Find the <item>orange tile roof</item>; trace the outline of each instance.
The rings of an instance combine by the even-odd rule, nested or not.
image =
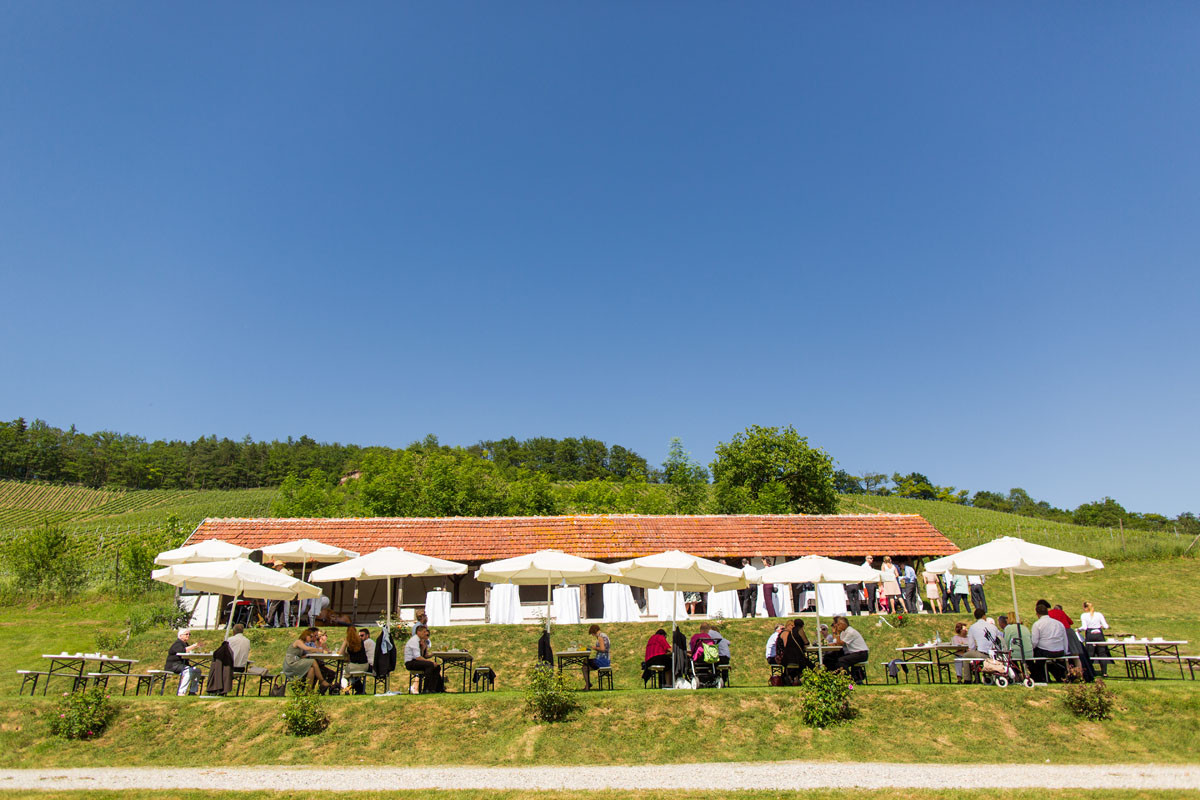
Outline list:
[[[551,547],[584,557],[603,560],[627,559],[676,548],[706,558],[817,555],[846,557],[867,555],[938,556],[958,552],[958,548],[920,515],[882,514],[874,515],[767,515],[707,516],[588,515],[584,516],[477,518],[309,518],[205,519],[189,537],[189,544],[214,537],[252,549],[305,537],[365,554],[385,546],[396,546],[427,555],[465,562],[482,562],[515,556]]]

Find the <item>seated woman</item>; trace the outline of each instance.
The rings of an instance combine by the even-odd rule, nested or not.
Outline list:
[[[589,627],[588,634],[596,638],[588,649],[595,652],[595,657],[589,659],[583,666],[584,689],[589,691],[592,687],[590,678],[591,670],[603,667],[611,666],[610,640],[608,636],[600,630],[598,625],[593,624]]]
[[[286,650],[281,672],[288,681],[295,679],[304,679],[308,688],[318,685],[327,692],[333,686],[323,675],[316,659],[312,658],[312,654],[323,652],[323,650],[313,642],[319,631],[315,626],[304,630],[300,635]]]
[[[954,652],[964,652],[968,646],[967,631],[969,626],[964,622],[956,622],[954,629],[954,634],[951,638],[950,643],[961,649]],[[962,679],[963,661],[956,658],[954,666],[957,677],[957,682],[961,683]]]
[[[806,669],[811,669],[813,665],[805,650],[809,644],[807,637],[803,629],[804,623],[802,619],[797,618],[793,623],[790,630],[786,628],[780,635],[777,645],[777,649],[780,654],[780,662],[785,668],[785,676],[793,683],[798,681]]]
[[[659,666],[664,668],[666,674],[670,673],[673,665],[672,660],[671,647],[667,639],[665,630],[660,628],[648,640],[645,652],[645,659],[642,663],[642,671],[643,683],[648,682],[653,674],[650,667]]]
[[[369,669],[369,662],[367,650],[363,643],[363,638],[354,626],[348,626],[345,639],[339,650],[340,654],[346,657],[345,670],[345,675],[354,694],[360,695],[365,694],[365,676]]]

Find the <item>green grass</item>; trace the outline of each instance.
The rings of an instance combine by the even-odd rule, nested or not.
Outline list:
[[[525,667],[536,653],[537,626],[455,626],[434,631],[434,643],[467,645],[478,661],[498,670],[500,691],[491,694],[377,698],[331,698],[328,702],[334,725],[317,739],[321,747],[301,747],[281,733],[280,701],[269,699],[204,700],[163,697],[118,700],[123,710],[113,729],[96,742],[69,744],[45,739],[50,701],[17,697],[16,667],[39,667],[41,652],[94,651],[96,631],[118,631],[129,608],[167,595],[160,592],[128,602],[97,597],[74,604],[28,604],[9,608],[0,624],[0,648],[11,668],[0,673],[0,692],[11,697],[0,717],[0,765],[309,763],[350,764],[556,764],[671,762],[813,758],[842,760],[1025,761],[1033,751],[1058,762],[1194,761],[1200,750],[1200,684],[1177,678],[1152,682],[1109,681],[1118,695],[1120,715],[1109,723],[1077,723],[1061,706],[1062,687],[997,689],[955,686],[882,686],[879,663],[897,646],[928,639],[936,629],[947,637],[957,616],[921,616],[904,628],[877,627],[864,617],[857,623],[872,649],[871,685],[857,690],[858,719],[831,731],[813,732],[799,725],[795,689],[766,687],[768,672],[760,654],[771,620],[730,620],[722,628],[732,643],[735,689],[719,692],[655,692],[642,690],[637,670],[645,640],[657,623],[605,625],[614,645],[617,692],[584,694],[584,712],[563,726],[538,726],[527,720],[520,691]],[[1043,595],[1075,612],[1083,599],[1093,599],[1117,630],[1200,641],[1200,619],[1193,610],[1194,561],[1178,559],[1161,563],[1125,562],[1093,574],[1017,579],[1024,607]],[[174,634],[156,629],[133,638],[120,652],[158,668]],[[292,631],[256,631],[253,660],[277,667]],[[584,638],[583,626],[557,626],[552,636],[556,650]],[[994,613],[1007,609],[1007,581],[988,583]],[[422,725],[378,724],[381,716],[420,719]],[[220,641],[219,631],[194,634],[208,646]],[[1170,679],[1170,669],[1159,664],[1159,675]]]
[[[961,548],[965,549],[1002,536],[1015,536],[1040,544],[1075,551],[1110,562],[1129,560],[1154,560],[1182,555],[1194,537],[1165,532],[1096,528],[1038,519],[946,502],[887,496],[861,495],[842,495],[840,499],[840,513],[896,513],[919,514]],[[1200,555],[1200,544],[1190,551],[1190,556]]]
[[[772,800],[776,798],[803,798],[807,800],[913,800],[918,796],[925,800],[1071,800],[1079,798],[1090,800],[1163,800],[1200,797],[1200,792],[1188,791],[1114,790],[919,790],[910,788],[890,789],[827,789],[790,792],[782,786],[779,791],[624,791],[604,790],[601,795],[622,800],[703,800],[714,797],[732,798],[736,800]],[[505,800],[533,797],[543,800],[595,800],[596,791],[472,790],[431,790],[423,789],[380,792],[355,792],[350,795],[357,800]],[[216,800],[230,796],[228,791],[150,791],[146,790],[100,791],[71,791],[0,792],[0,797],[25,800],[81,800],[94,798],[118,800]],[[312,800],[313,792],[248,791],[234,794],[240,800]]]

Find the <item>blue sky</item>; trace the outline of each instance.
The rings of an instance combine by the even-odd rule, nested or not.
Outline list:
[[[1136,511],[1197,511],[1195,458],[1200,445],[1196,255],[1200,252],[1200,5],[1184,3],[746,5],[708,3],[316,4],[6,3],[0,8],[0,270],[7,301],[0,319],[0,414],[162,438],[311,436],[320,440],[401,446],[430,432],[455,445],[487,438],[586,435],[625,445],[660,463],[674,435],[701,461],[746,425],[793,425],[850,471],[921,471],[939,484],[1003,491],[1015,486],[1065,508],[1109,495]]]

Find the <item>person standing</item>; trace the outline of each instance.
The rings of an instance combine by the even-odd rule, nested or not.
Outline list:
[[[756,612],[757,588],[752,585],[747,588],[738,590],[739,599],[741,603],[742,615],[745,618],[751,618],[755,616]],[[746,567],[752,566],[750,559],[742,557],[740,567],[744,571]]]
[[[1105,632],[1109,626],[1103,614],[1095,610],[1093,603],[1084,601],[1080,622],[1081,628],[1084,634],[1084,641],[1094,667],[1098,667],[1102,677],[1107,677],[1107,669],[1111,661],[1111,653],[1107,645],[1102,644],[1107,638]]]
[[[889,613],[899,612],[902,593],[899,583],[899,574],[890,556],[885,556],[880,569],[882,580],[882,588],[883,598]]]
[[[940,589],[940,577],[927,569],[922,572],[922,577],[925,587],[926,598],[931,609],[931,613],[940,614],[942,610],[942,601]]]
[[[911,560],[905,562],[900,572],[900,581],[904,606],[908,613],[913,614],[917,614],[917,600],[916,596],[917,588],[917,576]]]
[[[189,664],[186,660],[186,655],[198,647],[199,643],[189,644],[191,633],[190,629],[183,628],[178,631],[176,641],[170,646],[164,667],[165,671],[178,674],[180,679],[177,695],[181,696],[198,694],[200,682],[200,668]]]
[[[765,608],[767,616],[773,618],[777,616],[775,602],[775,588],[774,584],[768,583],[763,583],[762,588]],[[769,567],[774,565],[774,560],[768,556],[763,559],[765,567]]]
[[[965,611],[969,606],[969,582],[966,575],[954,574],[947,573],[951,583],[951,598],[953,606],[953,613],[957,614],[960,613],[960,602]]]
[[[980,575],[967,575],[970,596],[973,607],[977,610],[982,609],[986,615],[987,609],[987,605],[984,590],[984,578]]]
[[[866,583],[865,586],[867,601],[868,613],[873,614],[878,611],[877,596],[878,585],[875,583]],[[862,565],[869,569],[874,569],[872,555],[866,555]]]

